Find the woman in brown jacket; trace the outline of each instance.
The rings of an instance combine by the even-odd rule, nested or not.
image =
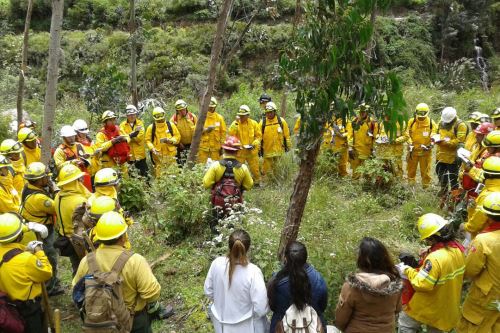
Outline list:
[[[357,264],[359,272],[350,274],[343,286],[336,309],[336,327],[345,333],[393,333],[395,329],[396,314],[401,310],[401,298],[402,282],[391,258],[385,246],[380,241],[366,236],[360,243]]]

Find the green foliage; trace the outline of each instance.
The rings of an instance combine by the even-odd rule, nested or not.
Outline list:
[[[439,87],[449,90],[456,91],[462,91],[474,86],[479,86],[480,84],[479,72],[476,70],[474,62],[472,59],[462,58],[453,62],[444,64],[441,69],[438,81],[435,84]]]
[[[147,205],[146,196],[145,179],[144,179],[136,174],[135,170],[129,170],[129,172],[135,172],[134,176],[121,179],[120,189],[118,198],[121,206],[126,210],[132,212],[139,212],[144,210]]]
[[[65,18],[65,25],[74,29],[83,29],[91,27],[93,28],[109,26],[112,27],[125,27],[128,21],[129,1],[127,0],[116,0],[112,1],[108,0],[78,0],[73,3],[67,11],[67,14]]]
[[[365,188],[375,191],[387,189],[395,180],[394,174],[391,165],[390,161],[374,158],[365,160],[363,164],[356,170],[361,176],[365,184]]]
[[[318,157],[317,162],[315,168],[315,179],[325,179],[334,177],[338,175],[338,170],[339,156],[330,149],[323,149]]]

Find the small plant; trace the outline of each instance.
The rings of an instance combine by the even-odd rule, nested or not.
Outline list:
[[[338,175],[338,164],[340,159],[338,154],[334,153],[331,149],[324,149],[318,157],[317,163],[315,167],[315,175],[317,179],[327,178],[334,177]]]
[[[361,177],[364,181],[366,187],[373,190],[388,189],[394,181],[394,173],[392,163],[391,161],[374,158],[365,161],[357,170]]]
[[[143,211],[146,206],[146,194],[145,185],[146,183],[143,177],[138,176],[135,169],[129,171],[132,173],[132,177],[122,179],[119,194],[119,201],[123,209],[133,212],[138,212]]]

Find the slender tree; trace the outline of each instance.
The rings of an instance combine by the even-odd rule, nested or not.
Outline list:
[[[213,43],[211,53],[211,58],[206,90],[203,95],[201,108],[198,116],[198,120],[196,126],[191,145],[190,153],[188,159],[188,164],[193,165],[196,161],[204,125],[207,115],[210,100],[214,89],[217,76],[217,70],[223,45],[223,38],[232,8],[233,0],[224,0],[224,2],[219,17],[217,25],[216,34]]]
[[[27,67],[28,52],[29,42],[29,31],[30,25],[33,6],[33,0],[29,0],[28,3],[26,16],[24,30],[23,40],[22,55],[22,59],[20,67],[19,79],[18,83],[17,106],[17,119],[18,129],[22,122],[23,118],[23,100],[24,94],[25,78]]]
[[[138,100],[137,77],[137,60],[136,29],[135,0],[130,0],[130,17],[129,21],[130,43],[131,52],[130,65],[130,86],[132,98],[132,104],[138,107]]]
[[[384,115],[389,115],[390,122],[384,123],[392,136],[396,130],[396,121],[401,123],[407,118],[403,112],[404,102],[398,78],[394,74],[372,69],[365,53],[366,48],[371,39],[373,26],[370,21],[370,15],[376,1],[380,7],[388,2],[374,0],[355,1],[345,0],[319,0],[305,3],[304,21],[297,29],[296,35],[280,59],[280,67],[282,79],[290,84],[297,93],[295,105],[302,119],[298,145],[300,162],[281,237],[277,256],[281,259],[286,245],[297,237],[314,173],[314,169],[319,152],[324,129],[334,114],[346,118],[362,101],[372,105],[380,119]]]
[[[42,132],[42,136],[44,139],[42,142],[42,162],[46,164],[50,161],[51,155],[51,140],[54,129],[54,122],[57,97],[57,86],[58,82],[61,38],[64,6],[64,0],[52,0],[52,14],[50,32],[49,52],[46,89],[44,107],[44,114]]]

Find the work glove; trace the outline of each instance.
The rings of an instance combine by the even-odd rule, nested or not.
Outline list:
[[[140,131],[135,131],[129,134],[130,139],[131,138],[134,138],[138,136],[139,132]]]
[[[38,234],[44,239],[48,236],[48,230],[46,226],[45,225],[33,222],[28,222],[27,225],[28,229]]]
[[[31,252],[33,253],[37,252],[34,250],[38,247],[40,247],[40,249],[43,249],[43,242],[39,241],[32,241],[27,244],[26,249]]]
[[[401,278],[406,279],[407,279],[407,277],[405,273],[406,269],[411,268],[411,267],[407,265],[402,262],[396,265],[395,266],[398,271],[399,274]]]

